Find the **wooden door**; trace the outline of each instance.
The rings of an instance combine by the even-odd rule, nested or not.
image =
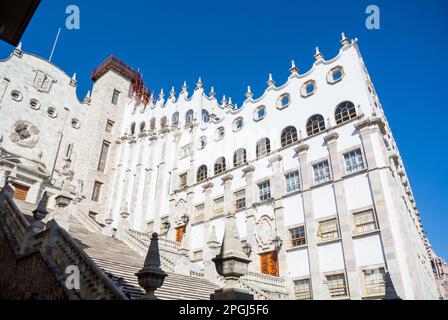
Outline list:
[[[29,190],[29,187],[17,184],[13,184],[13,185],[15,189],[14,195],[14,199],[25,201],[27,197],[27,194]]]
[[[268,275],[279,277],[279,273],[278,256],[276,251],[272,252],[264,253],[260,255],[260,265],[261,273]]]
[[[182,226],[177,228],[176,229],[176,242],[182,242],[184,235],[186,231],[186,226]]]

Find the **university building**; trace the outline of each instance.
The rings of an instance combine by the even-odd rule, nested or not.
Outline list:
[[[116,58],[110,57],[92,73],[93,89],[79,102],[76,93],[77,80],[46,60],[16,48],[10,57],[0,62],[0,184],[3,188],[0,207],[1,241],[10,245],[0,253],[4,261],[18,268],[43,272],[41,287],[17,289],[17,296],[23,297],[30,289],[51,299],[74,298],[138,298],[142,293],[134,275],[143,262],[152,232],[158,232],[162,268],[170,274],[160,292],[162,299],[206,299],[209,293],[224,284],[212,261],[219,251],[224,233],[226,216],[235,215],[242,248],[251,261],[248,273],[238,281],[258,299],[436,299],[440,297],[431,261],[430,250],[410,184],[394,137],[355,40],[348,40],[343,34],[339,55],[327,61],[317,47],[312,69],[302,74],[292,61],[289,79],[279,84],[269,75],[265,92],[256,98],[249,87],[243,105],[237,106],[230,97],[217,100],[213,86],[207,93],[200,78],[194,87],[183,86],[180,91],[161,92],[157,97],[148,90],[139,73]],[[65,267],[81,264],[94,291],[68,291],[62,285]],[[14,279],[1,279],[4,289],[11,287]],[[46,274],[42,265],[51,265],[54,275]]]

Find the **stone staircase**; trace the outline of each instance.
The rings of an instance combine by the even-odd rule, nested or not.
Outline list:
[[[144,262],[144,257],[140,255],[126,244],[120,240],[89,231],[76,217],[72,217],[70,225],[70,234],[83,248],[87,254],[107,275],[119,285],[125,294],[131,299],[139,299],[144,293],[143,289],[138,285],[138,281],[135,275],[142,267]],[[156,296],[164,300],[210,300],[210,294],[217,289],[216,285],[204,279],[176,274],[165,270],[168,274],[162,287],[156,291]],[[120,278],[123,280],[118,284]]]

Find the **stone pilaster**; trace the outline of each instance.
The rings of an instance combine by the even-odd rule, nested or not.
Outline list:
[[[300,144],[295,150],[298,155],[301,176],[303,189],[303,195],[302,193],[303,200],[304,216],[308,250],[308,254],[310,273],[313,295],[313,299],[318,300],[326,299],[328,296],[327,292],[328,290],[324,284],[324,278],[320,270],[318,251],[317,225],[314,218],[314,214],[312,192],[310,188],[313,184],[313,179],[311,166],[308,163],[308,154],[309,146],[305,144]]]
[[[389,213],[386,204],[385,194],[381,179],[381,174],[375,156],[372,139],[372,133],[379,129],[376,125],[376,128],[370,127],[371,123],[370,119],[369,119],[357,124],[356,127],[359,131],[365,154],[367,165],[369,169],[368,177],[378,220],[385,258],[387,268],[396,291],[400,297],[405,297],[404,287],[403,283],[402,272],[398,263],[396,246],[389,218]]]
[[[143,201],[142,208],[142,212],[140,224],[141,224],[141,231],[146,230],[147,225],[148,221],[147,220],[149,213],[149,207],[153,202],[151,198],[151,185],[153,173],[154,154],[156,153],[157,139],[151,137],[149,147],[149,157],[147,166],[145,170],[145,177],[143,194],[142,203]],[[153,230],[157,230],[155,224]]]
[[[112,211],[113,217],[115,212],[118,213],[120,207],[116,208],[117,204],[118,195],[120,184],[120,182],[123,177],[123,171],[122,171],[125,152],[125,149],[127,145],[126,143],[122,143],[122,141],[126,139],[126,135],[120,139],[117,139],[115,143],[118,148],[120,148],[120,152],[117,164],[116,164],[114,181],[113,182],[112,193],[112,197],[110,198],[108,211]],[[119,203],[118,206],[120,205]]]
[[[233,176],[231,175],[227,175],[222,178],[222,180],[224,184],[224,205],[223,203],[224,214],[226,215],[230,212],[234,212],[233,201],[233,196],[231,186],[232,186]]]
[[[157,180],[156,183],[154,213],[154,230],[160,230],[160,214],[162,195],[164,191],[164,181],[166,174],[166,166],[167,140],[167,134],[163,134],[162,139],[161,160],[158,166]]]
[[[255,166],[249,166],[243,169],[243,173],[245,174],[246,182],[245,194],[246,198],[246,216],[247,238],[247,242],[252,246],[252,252],[250,256],[252,261],[249,265],[249,271],[258,272],[260,271],[260,260],[255,249],[257,247],[257,243],[254,234],[256,225],[256,221],[255,210],[253,206],[255,202],[255,191],[254,176]]]
[[[130,225],[133,229],[135,221],[138,207],[140,202],[138,197],[139,195],[139,191],[140,183],[141,179],[144,174],[143,159],[144,161],[144,150],[145,144],[144,144],[146,133],[142,133],[139,137],[139,142],[140,146],[138,154],[138,161],[136,165],[136,169],[132,189],[131,205],[130,218]]]
[[[356,265],[356,259],[352,235],[354,234],[354,229],[351,222],[352,220],[347,208],[347,203],[344,185],[344,181],[341,179],[343,170],[342,168],[337,146],[338,134],[333,132],[324,137],[329,153],[334,182],[333,186],[339,223],[346,270],[348,283],[348,286],[351,299],[361,299],[362,294],[360,284],[359,277]]]

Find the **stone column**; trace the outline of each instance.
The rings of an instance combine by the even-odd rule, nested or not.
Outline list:
[[[312,169],[308,162],[307,156],[309,148],[310,147],[306,144],[301,143],[295,150],[298,156],[303,189],[303,198],[304,218],[308,249],[308,254],[310,274],[313,295],[313,299],[318,300],[323,300],[328,298],[328,290],[324,284],[324,278],[320,271],[318,251],[318,242],[316,224],[314,217],[313,206],[312,189],[310,189],[313,183]]]
[[[139,142],[140,146],[138,154],[138,161],[136,165],[135,177],[133,182],[132,191],[130,217],[130,224],[131,228],[134,228],[135,221],[137,213],[137,209],[139,206],[139,189],[141,178],[144,173],[143,165],[144,149],[145,145],[144,142],[147,135],[144,131],[139,136]]]
[[[284,211],[283,196],[285,193],[285,186],[282,169],[282,162],[283,158],[279,155],[277,155],[269,159],[273,174],[273,189],[272,196],[274,199],[273,205],[274,213],[275,226],[277,231],[277,235],[283,240],[283,245],[278,253],[279,269],[279,275],[289,279],[289,273],[284,271],[287,271],[287,259],[285,250],[287,246],[287,241],[289,238],[288,231],[285,224]]]
[[[174,138],[174,152],[172,170],[172,177],[170,195],[172,191],[177,189],[179,185],[178,166],[179,157],[180,153],[179,154],[181,133],[182,132],[176,131],[173,136]]]
[[[121,138],[122,139],[117,139],[115,142],[116,146],[120,148],[120,153],[117,164],[116,163],[115,176],[113,181],[112,196],[109,202],[109,206],[108,210],[113,212],[118,212],[119,208],[116,209],[117,204],[118,194],[120,184],[123,174],[122,170],[125,151],[126,144],[122,142],[126,140],[126,135]]]
[[[255,208],[253,206],[255,202],[255,193],[254,176],[255,166],[249,166],[243,169],[243,173],[245,174],[246,182],[245,194],[246,198],[246,215],[247,237],[247,242],[251,245],[252,249],[251,254],[249,258],[253,261],[249,265],[249,271],[256,272],[260,272],[260,260],[257,254],[257,243],[254,236],[255,229],[256,223]]]
[[[372,134],[378,130],[379,130],[378,124],[372,123],[370,118],[359,123],[355,126],[358,130],[360,135],[365,154],[367,165],[369,169],[368,178],[375,208],[381,233],[380,232],[385,257],[386,267],[390,274],[391,279],[396,291],[400,297],[406,297],[405,296],[402,274],[397,258],[397,251],[394,237],[389,219],[389,213],[386,205],[385,194],[381,179],[381,173],[374,152],[372,138]]]
[[[154,224],[155,230],[160,230],[160,213],[162,194],[164,191],[164,181],[166,170],[166,159],[167,137],[165,133],[162,138],[161,161],[158,166],[158,172],[157,176],[155,200],[154,213]]]
[[[131,170],[131,166],[133,150],[133,146],[135,146],[135,145],[132,141],[132,140],[128,143],[130,144],[129,149],[129,156],[126,167],[126,170],[124,174],[123,190],[122,191],[121,203],[120,207],[127,206],[128,200],[129,189]]]
[[[204,230],[203,229],[204,239],[203,249],[204,251],[204,264],[205,262],[205,251],[207,248],[207,238],[210,234],[210,227],[211,223],[210,221],[213,216],[213,206],[212,197],[211,195],[213,186],[214,186],[212,182],[210,182],[203,186],[203,187],[205,195],[204,212],[203,226]]]
[[[149,139],[150,142],[149,147],[149,156],[148,163],[145,170],[145,178],[143,194],[142,201],[143,203],[141,221],[141,227],[140,227],[142,231],[146,230],[147,224],[147,219],[149,212],[149,205],[154,203],[153,202],[150,196],[151,194],[151,186],[152,178],[153,174],[154,156],[156,152],[156,145],[157,139],[155,136],[151,135]],[[158,230],[154,226],[153,230]]]
[[[233,178],[233,176],[229,174],[223,177],[222,180],[224,184],[224,203],[223,205],[224,213],[226,216],[229,212],[233,212],[235,211],[233,207],[233,199],[231,187]]]
[[[352,236],[355,234],[350,214],[348,211],[344,183],[342,179],[342,172],[341,163],[337,147],[338,134],[334,132],[324,137],[326,143],[328,148],[334,181],[333,187],[341,235],[343,252],[348,282],[348,287],[351,299],[361,299],[362,294],[360,284],[356,263],[353,240]]]

